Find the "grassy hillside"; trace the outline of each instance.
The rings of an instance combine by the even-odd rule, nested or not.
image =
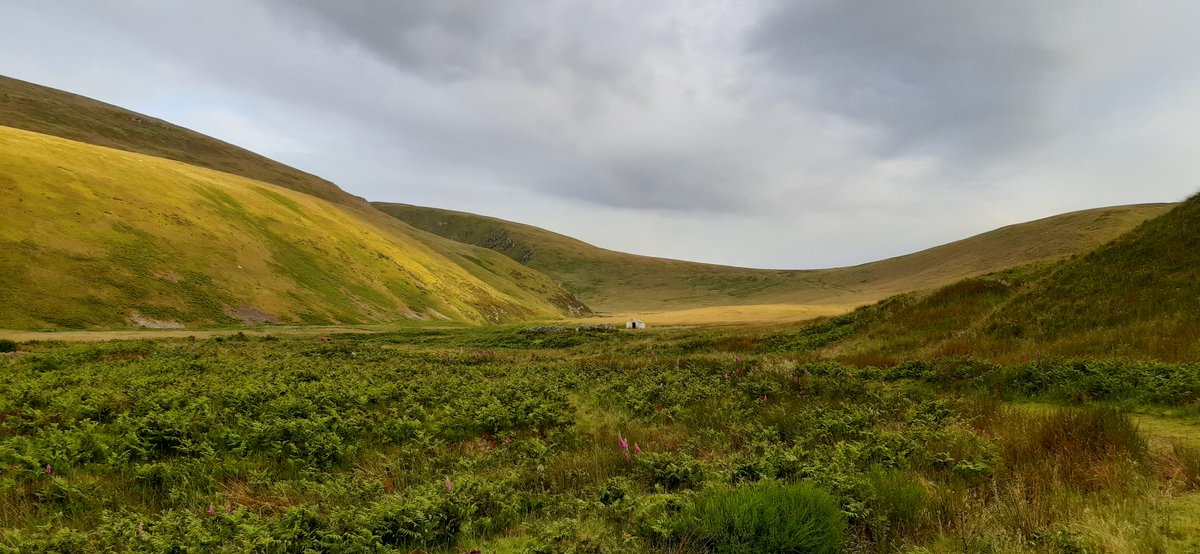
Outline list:
[[[291,323],[364,323],[415,320],[490,322],[563,316],[578,302],[543,275],[486,249],[450,243],[372,211],[350,208],[273,185],[165,159],[105,148],[0,126],[0,264],[0,328],[92,328],[130,325],[159,326],[276,322]]]
[[[633,255],[602,249],[574,239],[531,226],[473,214],[391,203],[374,203],[377,208],[412,225],[455,240],[491,248],[553,277],[595,310],[609,312],[682,310],[727,305],[766,305],[795,304],[842,307],[862,305],[905,291],[935,287],[961,279],[1020,265],[1087,252],[1129,230],[1141,222],[1168,211],[1170,204],[1152,204],[1104,208],[1075,212],[1011,226],[913,254],[847,268],[790,271],[749,269]]]
[[[170,159],[217,170],[277,185],[342,204],[366,207],[365,201],[341,190],[334,184],[244,149],[164,121],[85,97],[0,75],[0,125],[42,133],[87,143]]]
[[[1009,361],[1045,355],[1078,356],[1115,356],[1169,360],[1195,360],[1200,354],[1200,243],[1200,196],[1193,197],[1178,207],[1082,257],[1034,265],[957,282],[929,294],[900,296],[820,325],[842,329],[843,341],[831,340],[833,354],[870,362],[886,362],[906,357],[934,357],[966,355]]]

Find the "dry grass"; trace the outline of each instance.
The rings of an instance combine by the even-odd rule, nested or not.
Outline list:
[[[366,202],[341,190],[334,184],[244,149],[158,119],[74,94],[6,77],[0,75],[0,125],[56,136],[86,143],[169,159],[233,174],[295,190],[337,203],[365,208]]]
[[[766,305],[733,305],[658,312],[636,312],[602,315],[595,317],[577,319],[581,323],[604,323],[623,324],[630,318],[640,319],[655,327],[666,326],[760,325],[805,321],[818,318],[840,315],[851,310],[855,306],[836,306],[777,304]]]
[[[416,227],[463,242],[485,245],[552,276],[596,311],[614,313],[653,313],[735,305],[799,305],[841,307],[867,304],[900,292],[937,287],[957,280],[1034,262],[1085,253],[1171,208],[1170,203],[1123,206],[1080,211],[1011,226],[908,255],[852,267],[815,270],[766,270],[741,268],[633,255],[607,250],[536,227],[468,213],[390,203],[374,203],[377,208]]]

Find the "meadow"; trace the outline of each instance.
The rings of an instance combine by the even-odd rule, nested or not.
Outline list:
[[[1109,358],[1070,359],[1036,356],[1009,363],[962,357],[916,358],[887,365],[856,365],[823,356],[807,344],[840,325],[827,322],[812,327],[619,330],[564,327],[417,328],[370,334],[187,337],[71,344],[51,342],[5,343],[0,359],[0,552],[675,552],[1187,552],[1200,546],[1200,364]]]

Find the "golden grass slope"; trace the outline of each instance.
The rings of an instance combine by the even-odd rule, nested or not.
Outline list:
[[[1172,204],[1150,204],[1102,208],[1069,213],[1007,227],[912,254],[852,267],[814,270],[768,270],[740,268],[626,254],[599,248],[575,239],[531,226],[468,213],[392,203],[373,203],[377,208],[414,226],[459,241],[486,246],[550,275],[594,310],[609,313],[656,313],[735,305],[791,305],[845,308],[867,304],[900,292],[936,287],[964,278],[1039,261],[1057,259],[1089,251],[1170,209]]]
[[[573,298],[545,276],[486,249],[448,243],[371,210],[356,209],[262,182],[172,161],[0,126],[0,320],[0,328],[21,329],[122,327],[137,324],[148,326],[201,326],[272,321],[301,324],[354,324],[422,320],[450,320],[476,323],[551,318],[566,314]]]
[[[330,182],[233,145],[152,117],[71,93],[0,75],[0,125],[42,133],[87,143],[170,159],[274,184],[338,203],[366,208],[366,202],[342,190]]]

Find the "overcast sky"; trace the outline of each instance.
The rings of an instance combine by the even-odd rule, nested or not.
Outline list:
[[[533,224],[609,248],[636,253],[746,266],[799,268],[847,265],[911,252],[1013,223],[1078,209],[1119,204],[1180,200],[1200,189],[1200,32],[1200,1],[887,1],[561,1],[159,0],[91,1],[5,0],[0,8],[0,73],[90,96],[196,129],[332,180],[346,190],[364,197],[475,212]]]

